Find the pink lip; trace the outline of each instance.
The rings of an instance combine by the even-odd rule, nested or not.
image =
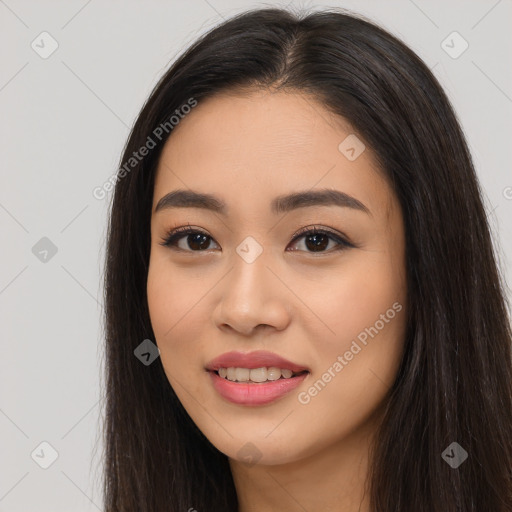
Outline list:
[[[231,402],[240,405],[255,406],[268,404],[282,397],[300,385],[303,380],[307,377],[308,373],[301,374],[294,377],[261,383],[234,382],[221,377],[215,371],[209,371],[212,382],[215,389],[222,397]]]
[[[300,385],[310,371],[307,367],[292,362],[282,357],[267,351],[254,351],[249,353],[233,352],[223,354],[212,360],[206,367],[211,377],[213,386],[222,397],[235,404],[252,406],[268,404],[282,397]],[[228,368],[235,367],[252,369],[263,367],[276,367],[282,369],[288,369],[295,373],[305,372],[287,379],[282,378],[275,381],[268,381],[263,383],[241,382],[234,382],[221,377],[216,373],[219,368]]]
[[[206,369],[210,371],[216,371],[220,368],[238,367],[251,369],[263,367],[276,367],[282,369],[289,369],[296,373],[306,370],[309,371],[307,367],[301,366],[273,353],[266,351],[256,351],[244,353],[233,351],[221,355],[211,361],[207,364]]]

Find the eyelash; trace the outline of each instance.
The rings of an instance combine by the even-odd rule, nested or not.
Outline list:
[[[340,245],[336,248],[325,251],[320,251],[316,253],[313,251],[299,251],[295,250],[292,252],[306,252],[312,254],[328,254],[349,248],[356,247],[350,243],[339,235],[332,231],[324,228],[319,228],[316,226],[307,226],[299,230],[292,235],[291,243],[307,235],[314,235],[318,234],[325,235]],[[186,250],[176,247],[176,242],[177,242],[186,235],[195,234],[201,234],[213,240],[214,240],[210,235],[203,231],[192,227],[189,225],[170,230],[159,244],[173,250],[185,252],[193,252],[197,253],[210,251],[207,249],[203,251]]]

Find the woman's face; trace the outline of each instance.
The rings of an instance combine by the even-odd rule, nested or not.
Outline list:
[[[332,115],[310,96],[280,92],[256,92],[246,95],[222,94],[199,103],[174,129],[162,152],[155,183],[151,227],[151,252],[147,288],[151,322],[167,378],[186,411],[212,444],[234,460],[273,465],[297,461],[328,448],[372,424],[397,373],[402,353],[406,318],[406,291],[404,229],[400,207],[394,193],[377,168],[370,150],[350,131],[350,126]],[[178,233],[167,246],[163,244],[172,229],[189,226],[194,234]],[[208,194],[201,201],[191,194]],[[190,194],[167,196],[178,191]]]

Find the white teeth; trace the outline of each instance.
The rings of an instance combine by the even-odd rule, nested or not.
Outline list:
[[[279,368],[275,367],[269,367],[271,368],[267,368],[267,379],[271,381],[280,379],[283,371]]]
[[[235,368],[235,372],[236,380],[240,382],[245,382],[249,380],[250,374],[250,370],[246,368]]]
[[[267,380],[267,369],[265,368],[258,368],[256,369],[251,369],[250,372],[250,380],[254,382],[263,382]]]
[[[274,381],[280,379],[281,377],[287,379],[292,377],[293,373],[291,369],[281,369],[277,367],[262,367],[253,369],[234,367],[227,368],[219,368],[218,373],[220,377],[225,378],[230,381],[247,382],[249,381],[259,383],[269,381]]]

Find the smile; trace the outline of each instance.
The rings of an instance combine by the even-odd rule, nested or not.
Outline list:
[[[214,388],[221,397],[234,404],[251,406],[268,404],[283,397],[300,385],[310,372],[306,367],[292,362],[276,354],[264,351],[257,351],[248,353],[232,352],[221,355],[209,363],[206,367],[211,379]]]
[[[219,376],[230,381],[260,383],[270,381],[275,381],[281,379],[288,379],[295,375],[302,372],[295,373],[288,369],[283,369],[276,367],[264,367],[251,369],[247,368],[234,367],[224,368],[220,367],[217,373]]]

